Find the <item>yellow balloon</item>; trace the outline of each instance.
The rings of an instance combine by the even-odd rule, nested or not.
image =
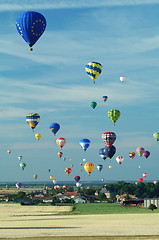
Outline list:
[[[52,176],[50,176],[50,178],[52,181],[54,177]]]
[[[90,174],[93,170],[94,168],[94,164],[92,163],[86,163],[84,166],[85,171],[88,173],[89,176]]]
[[[42,134],[38,133],[36,134],[35,135],[36,139],[39,141],[41,137],[41,135]]]
[[[109,166],[109,169],[112,169],[112,166]]]

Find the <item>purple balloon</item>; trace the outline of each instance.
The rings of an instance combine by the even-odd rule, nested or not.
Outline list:
[[[150,152],[148,151],[144,151],[143,156],[144,154],[145,158],[148,158],[150,154]]]

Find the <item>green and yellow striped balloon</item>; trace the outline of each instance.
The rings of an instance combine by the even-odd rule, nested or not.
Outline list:
[[[120,116],[120,111],[115,109],[110,109],[112,110],[108,111],[108,116],[111,120],[114,124],[118,119]]]
[[[85,67],[86,73],[91,77],[95,84],[95,82],[96,78],[101,74],[102,70],[102,65],[98,62],[89,62]]]

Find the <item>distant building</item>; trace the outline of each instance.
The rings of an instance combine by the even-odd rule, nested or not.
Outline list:
[[[145,198],[144,201],[144,207],[147,208],[148,208],[150,204],[154,204],[158,209],[159,207],[159,198]]]
[[[76,203],[86,203],[86,199],[80,196],[76,197],[74,199],[75,204]]]
[[[112,197],[111,192],[106,189],[108,188],[105,187],[101,189],[99,193],[104,193],[105,195],[108,199]]]

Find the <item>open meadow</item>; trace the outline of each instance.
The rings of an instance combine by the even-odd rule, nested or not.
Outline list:
[[[0,204],[0,239],[6,238],[9,239],[24,239],[28,238],[35,239],[56,239],[60,240],[69,239],[74,240],[80,239],[84,240],[107,239],[155,239],[159,239],[159,215],[158,211],[151,212],[149,209],[144,209],[148,211],[142,214],[139,208],[139,213],[131,213],[123,214],[122,212],[114,214],[78,214],[76,211],[71,214],[72,206],[22,206],[18,204]],[[81,204],[81,208],[86,206],[90,207],[89,205]],[[101,206],[97,204],[96,206]]]

